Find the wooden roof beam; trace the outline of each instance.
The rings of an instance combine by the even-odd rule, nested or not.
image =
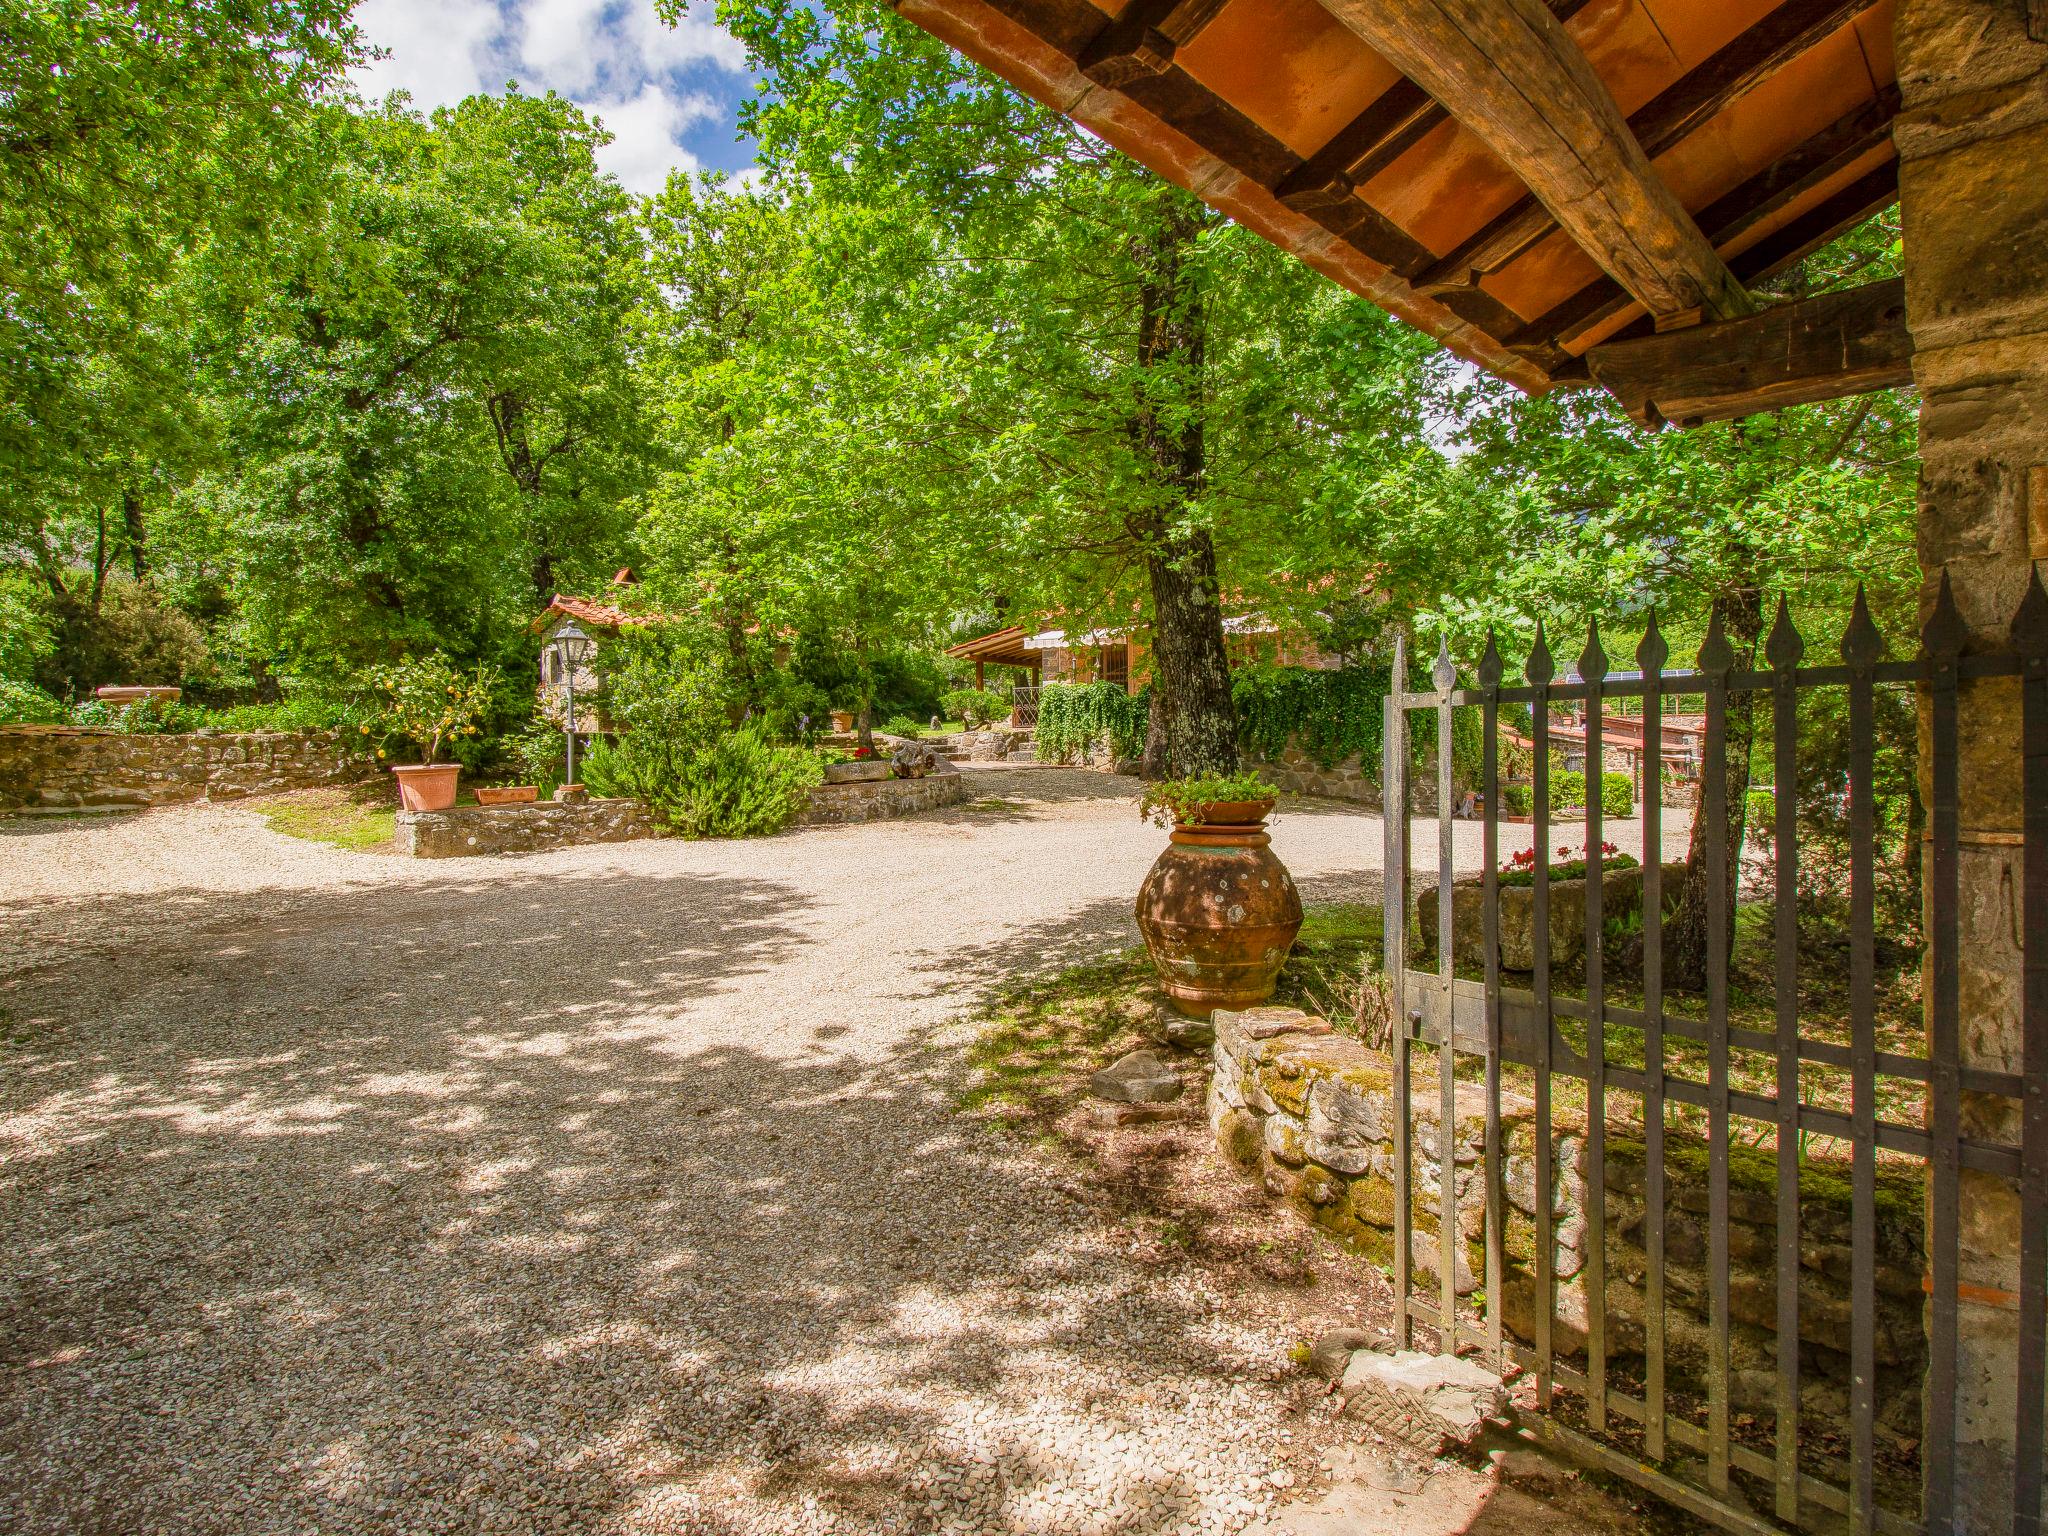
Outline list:
[[[1420,85],[1401,77],[1275,189],[1275,195],[1292,206],[1298,201],[1311,203],[1333,196],[1347,196],[1373,179],[1429,133],[1451,118]],[[1591,0],[1546,0],[1561,24],[1575,15]]]
[[[1889,140],[1900,97],[1894,85],[1724,195],[1696,215],[1696,221],[1717,250],[1723,250],[1756,226],[1767,221]],[[1550,365],[1558,362],[1559,345],[1615,317],[1635,302],[1619,285],[1604,275],[1522,327],[1510,340],[1510,345],[1545,349]],[[1832,197],[1818,206],[1819,224],[1809,228],[1804,214],[1789,222],[1796,246],[1822,233],[1830,240],[1847,213]],[[1861,222],[1872,196],[1889,203],[1896,187],[1895,163],[1886,196],[1886,183],[1863,177],[1846,190],[1854,222]],[[1778,269],[1762,270],[1744,254],[1730,259],[1731,269],[1748,284]]]
[[[1159,75],[1172,65],[1177,49],[1189,45],[1226,5],[1229,0],[1133,0],[1132,4],[1083,48],[1076,62],[1081,72],[1096,84],[1116,90],[1145,75]]]
[[[1787,0],[1632,114],[1627,123],[1647,157],[1654,161],[1789,62],[1869,8],[1872,0]],[[1556,227],[1544,206],[1532,196],[1503,211],[1418,277],[1415,285],[1427,293],[1474,285],[1479,277],[1502,268]]]
[[[1597,73],[1541,0],[1321,0],[1327,10],[1429,93],[1521,176],[1558,224],[1656,317],[1678,317],[1694,311],[1714,320],[1751,312],[1754,303],[1653,168]]]
[[[1632,418],[1652,428],[1668,421],[1690,426],[1910,383],[1913,343],[1906,322],[1903,278],[1778,305],[1746,317],[1597,346],[1586,354],[1593,380],[1614,394]]]

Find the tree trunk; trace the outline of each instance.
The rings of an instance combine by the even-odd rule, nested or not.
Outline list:
[[[1665,975],[1672,985],[1689,990],[1704,989],[1708,955],[1707,910],[1710,895],[1706,863],[1707,841],[1703,802],[1695,811],[1677,907],[1663,930]],[[1731,954],[1735,933],[1735,904],[1741,873],[1752,748],[1755,737],[1755,694],[1747,691],[1729,694],[1726,723],[1725,803],[1727,810],[1725,836],[1726,861],[1727,941]],[[1735,653],[1737,670],[1752,667],[1763,625],[1761,588],[1752,583],[1716,596],[1713,605]]]
[[[1207,529],[1190,526],[1186,514],[1202,488],[1206,460],[1202,408],[1205,331],[1202,298],[1191,260],[1201,217],[1190,209],[1176,209],[1156,236],[1140,245],[1139,365],[1149,373],[1148,398],[1134,426],[1158,495],[1128,525],[1146,559],[1153,606],[1154,693],[1143,768],[1152,778],[1235,772],[1238,765],[1235,718],[1213,541]]]
[[[123,533],[129,556],[133,579],[139,584],[147,579],[148,570],[143,506],[140,497],[131,489],[124,489],[122,493]]]

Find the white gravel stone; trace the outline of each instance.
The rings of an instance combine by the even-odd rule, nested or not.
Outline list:
[[[977,771],[973,795],[1009,805],[731,844],[658,841],[427,863],[351,854],[273,834],[247,806],[194,806],[91,821],[0,821],[0,1232],[0,1475],[10,1532],[369,1533],[420,1530],[865,1536],[879,1531],[1240,1530],[1269,1498],[1284,1387],[1264,1372],[1292,1341],[1224,1313],[1206,1286],[1132,1261],[1124,1236],[1034,1150],[989,1136],[952,1113],[967,1076],[959,1011],[999,980],[1136,942],[1129,902],[1162,837],[1136,819],[1132,781],[1079,771]],[[1311,898],[1376,896],[1377,819],[1348,811],[1280,817],[1273,842]]]

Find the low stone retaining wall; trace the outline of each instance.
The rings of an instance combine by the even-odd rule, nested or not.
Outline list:
[[[794,825],[807,826],[850,824],[899,817],[966,802],[969,793],[965,776],[957,770],[936,772],[921,779],[886,779],[867,782],[817,786],[809,791],[809,805],[797,818]]]
[[[1226,1156],[1357,1251],[1388,1265],[1394,1256],[1393,1147],[1396,1111],[1386,1059],[1295,1009],[1265,1008],[1236,1013],[1218,1010],[1208,1105],[1211,1125]],[[1813,1157],[1802,1169],[1799,1293],[1802,1385],[1809,1413],[1845,1413],[1852,1310],[1850,1285],[1852,1210],[1847,1162]],[[1730,1152],[1730,1396],[1739,1407],[1768,1409],[1773,1402],[1776,1352],[1776,1155],[1736,1145]],[[1888,1429],[1901,1437],[1916,1435],[1925,1344],[1922,1330],[1923,1216],[1920,1176],[1880,1167],[1877,1204],[1876,1343],[1880,1413]],[[1699,1372],[1707,1355],[1708,1152],[1704,1140],[1670,1130],[1666,1139],[1666,1355],[1675,1371]],[[1615,1126],[1606,1140],[1607,1332],[1610,1359],[1639,1354],[1643,1347],[1645,1152],[1639,1128]],[[1502,1322],[1525,1341],[1533,1340],[1536,1128],[1533,1102],[1502,1093],[1503,1168],[1508,1208]],[[1583,1351],[1587,1316],[1584,1276],[1587,1237],[1584,1122],[1561,1112],[1553,1115],[1556,1198],[1557,1349]],[[1455,1284],[1465,1295],[1484,1278],[1484,1088],[1477,1082],[1458,1084],[1449,1142],[1456,1165]],[[1412,1259],[1419,1286],[1434,1289],[1440,1265],[1440,1099],[1432,1061],[1428,1084],[1412,1093]]]
[[[526,853],[579,845],[625,841],[663,835],[644,805],[632,799],[593,799],[581,801],[462,807],[436,812],[399,812],[396,839],[399,850],[414,857],[439,858]]]
[[[334,732],[138,734],[82,727],[0,726],[0,810],[27,808],[70,809],[155,806],[206,799],[222,799],[359,781],[376,773],[373,763]]]

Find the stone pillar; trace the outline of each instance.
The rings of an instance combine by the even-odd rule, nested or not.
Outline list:
[[[2034,559],[2048,557],[2048,5],[2041,0],[1898,0],[1896,43],[1903,109],[1897,125],[1908,306],[1922,406],[1918,538],[1924,617],[1946,566],[1975,648],[2000,646]],[[1966,686],[1960,701],[1962,1034],[1965,1061],[2014,1072],[2020,1067],[2020,965],[2012,904],[2019,889],[2020,765],[2017,684],[1996,680]],[[1958,1435],[1958,1530],[1976,1536],[2010,1532],[2016,1386],[2017,1201],[2002,1180],[1963,1174]],[[1964,1105],[1964,1133],[2016,1141],[2017,1107],[1994,1098]]]

